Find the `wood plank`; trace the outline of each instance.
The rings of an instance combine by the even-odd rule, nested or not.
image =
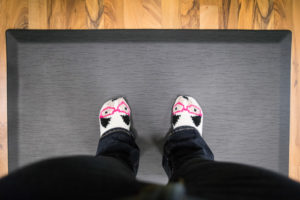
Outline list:
[[[49,0],[47,6],[47,7],[48,27],[51,29],[63,29],[67,27],[66,11],[67,7],[67,1],[65,0]]]
[[[274,1],[274,8],[273,6],[274,12],[274,29],[285,29],[292,30],[293,28],[293,12],[294,14],[293,7],[293,0],[276,0],[278,1]],[[295,21],[297,21],[296,19]]]
[[[200,29],[217,29],[221,26],[221,22],[219,20],[219,10],[220,8],[219,3],[213,0],[200,0],[200,12],[199,21],[200,19],[199,25]]]
[[[180,9],[180,14],[181,28],[186,29],[198,29],[200,25],[200,4],[199,0],[180,0],[180,5],[179,3]]]
[[[223,24],[222,28],[232,29],[236,29],[238,28],[241,6],[240,8],[240,3],[238,0],[234,0],[232,1],[226,2],[225,6],[222,6],[223,11],[222,9],[220,16],[220,17],[223,21],[222,26]],[[221,16],[223,15],[224,17]]]
[[[7,133],[7,95],[6,74],[6,46],[5,33],[7,29],[15,28],[19,28],[24,29],[28,28],[28,6],[27,1],[21,1],[15,0],[5,1],[1,0],[0,3],[0,50],[1,48],[0,55],[0,114],[0,173],[0,177],[8,173],[8,168]]]
[[[180,28],[180,23],[181,25],[180,18],[180,11],[179,0],[162,0],[161,7],[162,5],[162,27],[168,29],[176,29]]]
[[[130,0],[124,0],[124,28],[132,29],[136,29],[138,28],[142,29],[147,28],[162,28],[161,21],[161,0],[138,0],[134,1]]]
[[[47,29],[48,27],[48,22],[47,1],[43,0],[28,0],[28,28],[31,29]]]
[[[0,1],[0,49],[2,49],[0,52],[0,177],[8,173],[8,168],[7,161],[8,163],[7,139],[7,105],[6,84],[6,52],[4,49],[6,48],[5,35],[6,23],[7,23],[5,10],[6,8],[6,2],[2,1]]]
[[[90,26],[90,20],[86,7],[86,1],[84,0],[69,0],[66,7],[66,15],[65,15],[67,26],[63,28],[72,29],[84,29],[93,28],[97,28],[100,26]],[[101,18],[103,11],[103,4],[99,4],[98,7],[95,7],[95,10],[101,9],[100,19],[103,19]],[[103,21],[102,24],[101,23],[98,23],[102,25],[103,25]]]
[[[74,19],[80,21],[82,20],[87,20],[87,24],[87,28],[93,29],[97,29],[104,28],[104,19],[103,15],[104,11],[104,5],[103,0],[86,0],[85,3],[85,7],[87,18],[87,19],[85,17],[82,19],[77,17],[77,18]]]
[[[120,29],[124,28],[124,1],[122,0],[104,0],[104,28],[111,29]]]
[[[49,29],[94,29],[103,28],[104,22],[102,16],[104,8],[103,5],[103,1],[97,0],[48,0],[47,9],[47,21]]]
[[[243,29],[253,29],[254,27],[254,1],[241,1],[239,7],[240,7],[239,11],[238,20],[238,27],[236,28]]]
[[[288,22],[286,21],[287,17],[283,17],[283,21],[276,24],[281,24],[280,28],[283,27],[290,26],[291,23],[293,24],[293,29],[292,27],[293,33],[292,49],[291,72],[291,99],[290,104],[291,102],[290,115],[290,140],[289,163],[289,176],[295,180],[300,181],[300,89],[299,85],[300,75],[300,68],[299,64],[300,60],[300,22],[299,24],[300,15],[299,11],[300,7],[300,1],[293,1],[293,7],[292,5],[293,11],[293,22]],[[289,9],[285,9],[285,14],[292,11]]]
[[[274,5],[273,0],[267,0],[262,1],[256,1],[254,5],[254,29],[273,29],[274,27],[274,11],[273,7]]]

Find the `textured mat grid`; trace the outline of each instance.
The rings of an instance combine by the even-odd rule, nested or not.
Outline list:
[[[48,157],[66,155],[84,154],[93,155],[97,146],[99,130],[97,115],[99,106],[112,96],[125,95],[133,111],[133,121],[139,135],[137,142],[141,149],[141,159],[138,178],[159,182],[167,182],[166,177],[161,166],[160,146],[163,137],[170,127],[170,112],[172,104],[178,94],[188,94],[198,99],[204,111],[204,136],[218,160],[235,161],[268,168],[286,174],[288,170],[290,58],[290,33],[286,31],[182,31],[168,30],[70,31],[11,31],[7,35],[8,75],[8,117],[9,169],[12,170],[29,163]]]

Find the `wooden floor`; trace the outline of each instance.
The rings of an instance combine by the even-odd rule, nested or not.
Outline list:
[[[289,171],[290,177],[300,181],[300,88],[298,84],[300,77],[300,21],[300,1],[296,0],[178,0],[0,0],[0,175],[5,175],[7,171],[7,115],[6,68],[5,31],[12,28],[25,29],[139,29],[143,28],[166,29],[257,29],[287,29],[293,31],[293,36],[291,70],[291,101],[290,124],[290,148]]]

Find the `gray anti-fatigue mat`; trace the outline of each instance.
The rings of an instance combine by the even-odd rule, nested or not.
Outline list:
[[[84,154],[95,155],[99,135],[98,112],[101,105],[110,98],[118,96],[126,96],[132,109],[134,125],[138,133],[137,144],[142,148],[138,178],[165,183],[167,178],[161,166],[161,151],[162,139],[169,129],[171,108],[176,96],[181,94],[194,96],[200,103],[204,112],[204,137],[214,153],[216,160],[232,161],[264,167],[286,174],[288,174],[290,77],[290,58],[291,34],[287,31],[252,31],[174,30],[101,30],[69,31],[9,30],[7,34],[7,48],[8,64],[7,68],[8,90],[8,135],[9,171],[38,160],[55,156]]]

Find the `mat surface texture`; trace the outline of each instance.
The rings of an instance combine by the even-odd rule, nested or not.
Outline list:
[[[163,183],[168,181],[161,165],[161,147],[163,139],[170,127],[172,105],[178,95],[189,95],[195,97],[202,107],[204,114],[203,136],[214,152],[216,160],[244,163],[271,169],[286,175],[288,174],[289,145],[290,60],[291,34],[287,31],[255,31],[169,30],[131,30],[41,31],[9,30],[7,34],[8,117],[8,139],[9,167],[10,171],[38,160],[55,156],[86,154],[84,155],[95,155],[99,136],[98,113],[101,105],[110,98],[120,96],[126,97],[132,110],[133,124],[138,133],[137,143],[141,149],[141,156],[138,178]]]

